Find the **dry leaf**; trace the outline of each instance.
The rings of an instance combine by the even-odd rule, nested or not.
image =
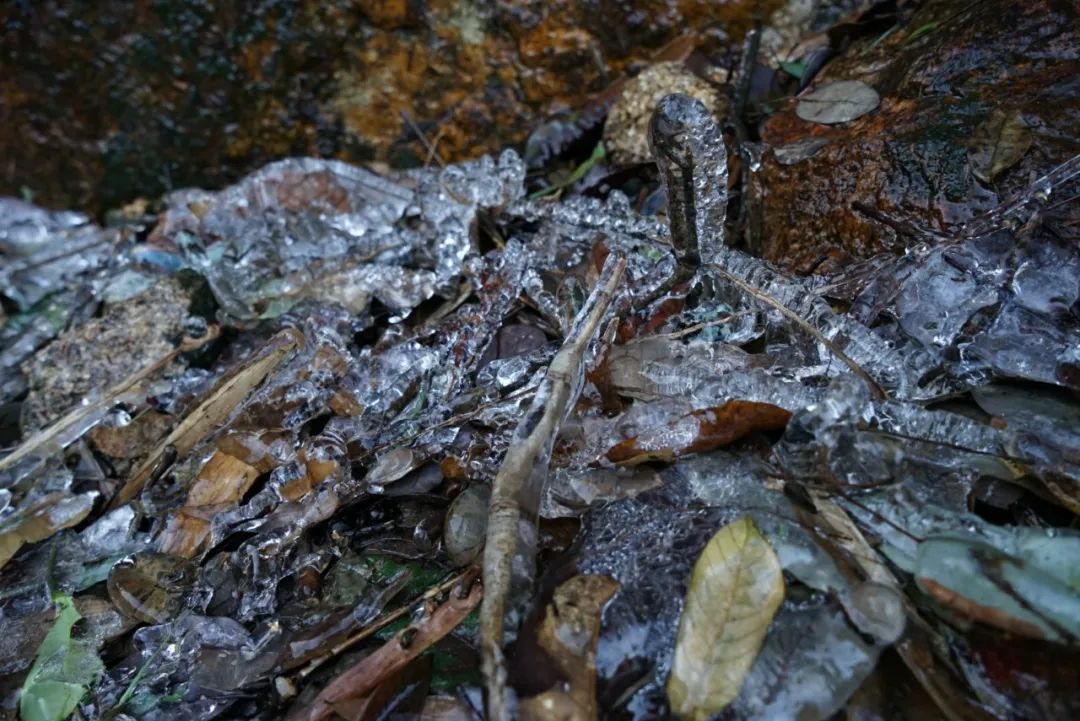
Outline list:
[[[539,632],[539,644],[552,659],[565,681],[543,693],[522,701],[519,711],[521,721],[555,721],[560,718],[575,721],[589,721],[597,718],[596,699],[596,647],[599,635],[603,608],[621,585],[609,576],[593,575],[582,575],[571,578],[556,589]]]
[[[98,494],[94,492],[75,494],[57,492],[46,495],[28,507],[11,514],[0,527],[0,569],[25,544],[36,543],[49,538],[61,530],[75,525],[82,521],[90,512]]]
[[[976,128],[972,137],[969,158],[973,174],[985,183],[989,183],[1002,172],[1017,163],[1032,145],[1032,135],[1020,111],[1015,109],[1010,111],[997,109],[982,123]]]
[[[636,465],[651,461],[669,461],[680,455],[706,452],[725,446],[754,432],[780,430],[785,427],[791,415],[789,411],[767,403],[733,400],[713,408],[697,409],[662,427],[622,441],[611,448],[605,455],[608,460],[624,465]]]
[[[862,81],[845,80],[826,84],[799,99],[795,112],[801,119],[822,124],[836,124],[851,121],[877,108],[880,103],[880,97],[874,89]]]
[[[415,706],[426,696],[432,669],[432,655],[424,655],[402,669],[390,675],[363,697],[343,701],[334,706],[334,716],[339,717],[345,721],[376,721],[402,711],[402,706]]]
[[[185,504],[171,517],[160,542],[160,551],[186,558],[194,558],[210,532],[210,519],[203,517],[208,510],[234,507],[247,491],[259,474],[256,469],[228,454],[217,451],[202,467],[195,482],[189,491]]]
[[[784,598],[784,584],[779,559],[749,517],[742,517],[719,530],[706,546],[694,567],[678,632],[667,692],[673,713],[692,721],[704,721],[727,706],[737,696],[761,645],[769,625]]]
[[[111,507],[115,508],[128,502],[138,494],[166,453],[166,449],[173,448],[178,456],[183,456],[221,424],[250,392],[267,378],[285,357],[301,342],[298,334],[290,330],[286,330],[273,337],[264,349],[226,375],[196,408],[191,411],[161,444],[157,451],[146,459],[112,501]]]

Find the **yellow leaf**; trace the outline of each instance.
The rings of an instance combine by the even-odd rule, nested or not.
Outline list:
[[[680,620],[671,672],[666,687],[672,711],[689,721],[704,721],[727,706],[737,696],[761,645],[769,625],[784,596],[782,571],[776,555],[749,517],[743,517],[720,529],[708,543],[694,566],[683,612]]]
[[[998,108],[974,130],[969,154],[972,171],[982,182],[989,183],[1000,173],[1016,164],[1030,148],[1033,138],[1021,111],[1015,110],[1007,111]]]

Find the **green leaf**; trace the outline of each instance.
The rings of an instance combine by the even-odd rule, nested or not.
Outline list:
[[[530,199],[535,199],[556,193],[564,189],[572,186],[584,177],[592,168],[596,163],[602,160],[606,157],[606,149],[603,142],[599,142],[595,147],[590,157],[578,166],[565,181],[540,190],[530,195]]]
[[[805,73],[806,68],[805,63],[798,61],[779,61],[780,68],[786,73],[796,78],[801,80]]]
[[[82,617],[75,607],[73,599],[66,594],[57,594],[53,597],[57,607],[56,620],[39,647],[33,664],[24,683],[20,700],[20,714],[23,721],[62,721],[71,715],[91,684],[95,683],[105,668],[89,642],[72,638],[72,628]]]
[[[939,23],[935,21],[927,23],[914,30],[907,39],[907,42],[910,42],[937,29]]]
[[[672,711],[691,721],[704,721],[723,709],[735,699],[748,674],[772,620],[784,597],[782,570],[777,556],[749,517],[742,517],[719,530],[706,546],[694,567],[678,632],[667,691]]]

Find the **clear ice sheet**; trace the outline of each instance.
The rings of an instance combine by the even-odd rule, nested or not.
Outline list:
[[[508,151],[495,161],[488,157],[439,170],[415,173],[408,184],[396,182],[357,167],[333,160],[287,159],[269,165],[217,194],[198,190],[177,191],[166,198],[168,210],[152,234],[152,243],[177,249],[184,262],[204,275],[226,314],[239,319],[276,315],[302,298],[340,303],[358,314],[374,297],[393,310],[406,312],[443,289],[459,275],[473,243],[469,231],[478,209],[507,205],[522,196],[524,167],[519,157]]]

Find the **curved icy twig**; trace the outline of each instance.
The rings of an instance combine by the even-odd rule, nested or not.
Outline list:
[[[758,303],[777,310],[816,339],[867,384],[878,398],[894,395],[904,399],[928,399],[951,391],[942,376],[941,362],[923,349],[894,347],[858,321],[835,313],[807,284],[787,276],[772,265],[725,245],[724,233],[727,199],[727,170],[723,139],[717,124],[700,101],[678,94],[666,96],[658,106],[652,121],[650,141],[668,194],[668,214],[673,244],[681,273],[692,276],[701,262],[721,280],[735,285]]]
[[[519,423],[493,485],[483,563],[484,596],[480,622],[482,665],[487,691],[488,720],[509,721],[514,718],[513,703],[507,692],[503,648],[506,632],[520,621],[519,604],[529,593],[535,574],[535,556],[537,548],[537,516],[554,441],[562,423],[573,407],[582,387],[584,375],[583,360],[587,347],[599,328],[625,271],[626,259],[613,252],[607,260],[594,289],[578,315],[561,348],[552,361],[527,410]]]

